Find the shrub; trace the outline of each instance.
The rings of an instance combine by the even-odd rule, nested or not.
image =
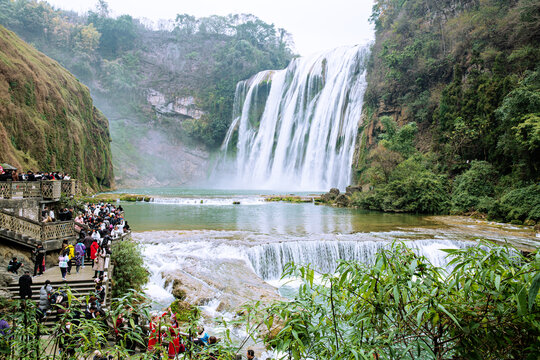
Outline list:
[[[536,222],[540,221],[540,184],[534,184],[529,186],[523,187],[509,191],[502,196],[496,203],[493,208],[488,214],[490,219],[501,219],[510,222],[513,220],[519,220],[521,223],[527,220],[532,220]]]
[[[496,177],[496,172],[492,165],[484,161],[473,161],[469,169],[457,177],[454,182],[451,203],[451,211],[454,213],[461,213],[476,210],[486,212],[490,210],[492,203],[489,198],[494,195],[494,180]]]
[[[352,197],[351,203],[356,206],[369,210],[374,210],[394,212],[405,212],[438,214],[447,212],[449,199],[447,187],[447,178],[443,175],[438,175],[431,170],[428,162],[424,156],[420,155],[416,155],[399,164],[390,175],[388,183],[376,187],[372,192],[359,194]]]
[[[113,297],[117,297],[122,296],[131,289],[138,291],[142,290],[142,286],[148,281],[148,272],[144,266],[144,261],[138,245],[131,240],[113,242],[111,259],[114,269]]]

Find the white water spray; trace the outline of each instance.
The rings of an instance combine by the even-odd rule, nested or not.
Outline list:
[[[226,178],[236,187],[258,189],[295,190],[326,190],[332,187],[344,188],[350,183],[353,154],[366,85],[365,76],[365,66],[368,53],[362,46],[344,47],[307,57],[294,59],[286,69],[277,71],[263,71],[237,85],[232,123],[227,133],[222,149],[226,154],[234,153],[233,175]],[[236,152],[231,146],[235,131],[237,131]]]

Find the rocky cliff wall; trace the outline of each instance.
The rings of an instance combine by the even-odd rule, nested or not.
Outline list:
[[[7,162],[22,170],[63,171],[80,180],[86,189],[101,190],[112,187],[114,183],[108,122],[101,112],[94,107],[88,88],[79,82],[75,77],[56,62],[24,42],[12,32],[0,26],[0,162]]]

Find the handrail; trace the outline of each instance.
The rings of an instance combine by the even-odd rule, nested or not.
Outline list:
[[[52,200],[59,199],[63,195],[68,197],[72,197],[78,194],[79,186],[77,179],[72,179],[68,180],[51,180],[29,181],[0,181],[0,198],[7,199],[13,199],[15,196],[25,198],[40,198]]]
[[[26,218],[1,210],[0,211],[0,227],[18,234],[24,235],[43,242],[50,240],[67,238],[75,236],[75,223],[73,220],[44,223],[40,223],[31,219]]]
[[[41,225],[43,224],[39,222],[32,219],[20,216],[7,211],[3,210],[0,209],[0,214],[3,214],[11,216],[27,222],[29,222],[37,225]]]

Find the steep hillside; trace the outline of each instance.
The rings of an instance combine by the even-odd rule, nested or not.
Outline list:
[[[372,17],[377,30],[368,77],[364,125],[359,139],[356,160],[357,181],[361,184],[370,184],[375,190],[356,199],[359,206],[379,210],[442,213],[464,213],[478,211],[497,219],[534,222],[540,219],[540,188],[537,184],[540,174],[540,2],[531,0],[500,1],[496,0],[415,0],[411,1],[377,0]]]
[[[94,106],[88,89],[71,74],[54,61],[24,42],[12,32],[0,26],[0,160],[14,165],[23,170],[41,170],[48,171],[61,170],[70,174],[94,190],[109,188],[113,185],[113,178],[108,121]]]

